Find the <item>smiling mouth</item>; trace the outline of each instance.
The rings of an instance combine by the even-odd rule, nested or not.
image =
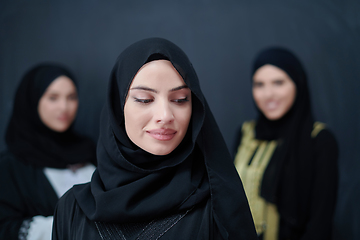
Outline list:
[[[267,110],[273,110],[277,109],[278,105],[278,103],[272,102],[268,103],[265,105],[265,106]]]
[[[178,132],[172,129],[155,129],[153,130],[146,131],[150,136],[157,140],[164,141],[168,141],[174,138],[174,136]]]

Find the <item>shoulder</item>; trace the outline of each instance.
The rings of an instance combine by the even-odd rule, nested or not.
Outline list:
[[[338,144],[334,135],[325,125],[322,126],[325,126],[320,128],[322,129],[317,130],[315,125],[314,124],[314,129],[312,133],[315,143],[317,147],[324,147],[329,148],[333,147],[337,149]],[[320,124],[322,124],[321,122]],[[317,134],[314,134],[315,133]]]
[[[54,216],[53,233],[56,232],[65,235],[69,230],[70,232],[71,227],[70,227],[73,223],[74,216],[77,204],[76,201],[75,197],[73,193],[73,188],[72,188],[66,192],[59,200],[57,204],[54,212]]]
[[[36,168],[35,166],[28,164],[27,164],[22,161],[10,151],[7,150],[0,153],[0,161],[1,167],[10,167],[18,169],[17,171],[20,171],[20,169],[25,169],[27,172],[29,168]]]
[[[76,193],[80,190],[78,189],[84,187],[88,187],[90,186],[90,182],[87,183],[75,185],[71,188],[63,195],[62,195],[57,204],[56,211],[57,211],[57,215],[61,216],[67,214],[67,216],[72,216],[76,214],[83,214],[83,213],[78,203],[76,197]]]
[[[256,125],[256,121],[254,120],[251,120],[243,122],[242,127],[241,125],[241,129],[244,133],[244,131],[250,131],[254,130],[254,129]]]
[[[5,151],[0,154],[0,167],[1,177],[5,177],[6,178],[10,177],[12,179],[17,179],[22,182],[27,182],[28,179],[35,179],[39,177],[39,174],[43,176],[42,168],[37,167],[33,165],[25,163],[22,161],[16,156],[9,151]]]
[[[77,205],[75,196],[73,192],[73,188],[70,188],[59,200],[57,204],[57,208],[58,214],[68,213],[72,212],[69,210],[75,209],[76,203]]]
[[[243,139],[245,138],[249,140],[255,138],[255,133],[256,121],[252,120],[251,121],[247,121],[243,122],[243,123],[241,127],[241,138]]]
[[[313,137],[314,144],[313,145],[314,153],[316,157],[318,163],[322,163],[327,165],[329,168],[330,166],[331,165],[336,167],[339,153],[338,144],[334,135],[328,128],[323,128],[318,132],[316,136]]]
[[[17,174],[15,173],[22,172],[23,167],[21,163],[17,158],[17,157],[10,152],[9,151],[5,151],[0,153],[0,166],[1,178],[8,178],[6,177],[14,178]]]
[[[69,239],[98,239],[95,223],[89,220],[81,209],[76,199],[76,193],[78,189],[72,187],[61,197],[55,209],[54,216],[53,230],[52,237],[53,240]],[[88,185],[88,183],[80,185]]]
[[[70,239],[71,233],[71,227],[73,224],[74,217],[74,213],[76,208],[76,202],[72,189],[70,189],[60,198],[55,208],[54,215],[52,235],[52,239],[58,240],[63,239]]]
[[[0,153],[0,164],[6,164],[13,160],[17,159],[16,158],[10,151],[6,150]]]
[[[247,121],[243,122],[237,129],[236,128],[235,135],[232,147],[232,152],[233,156],[232,157],[234,158],[240,144],[242,140],[242,138],[250,133],[252,133],[252,137],[254,134],[254,130],[256,122],[253,120],[249,121]]]
[[[256,125],[256,121],[254,120],[249,120],[251,121],[246,121],[241,124],[237,129],[236,132],[236,134],[237,136],[241,135],[239,136],[245,135],[249,133],[254,131]]]

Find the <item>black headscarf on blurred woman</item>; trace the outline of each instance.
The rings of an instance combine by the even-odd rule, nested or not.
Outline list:
[[[200,88],[198,78],[192,65],[183,51],[174,44],[164,39],[156,38],[150,38],[135,43],[124,50],[118,58],[111,74],[108,92],[107,100],[101,115],[100,134],[97,149],[98,168],[95,172],[90,184],[74,186],[73,190],[77,203],[88,218],[93,221],[110,222],[124,224],[131,222],[148,221],[178,213],[188,210],[210,199],[211,205],[209,212],[211,218],[201,225],[206,227],[199,232],[205,236],[217,228],[225,239],[257,239],[248,205],[241,182],[236,172],[222,136]],[[127,135],[124,125],[124,106],[130,85],[137,72],[145,63],[159,59],[169,60],[182,77],[192,93],[192,115],[186,135],[179,146],[170,154],[163,156],[152,155],[133,144]],[[190,220],[187,226],[193,225]],[[182,231],[187,232],[186,226]]]
[[[289,222],[295,225],[301,225],[307,217],[303,213],[308,211],[311,195],[312,194],[308,187],[312,185],[312,177],[316,167],[311,167],[314,163],[314,150],[312,146],[314,143],[311,134],[314,122],[311,110],[309,93],[306,74],[300,61],[288,50],[281,48],[270,48],[261,52],[257,57],[254,63],[252,71],[252,76],[261,67],[267,64],[273,65],[285,71],[296,85],[296,98],[292,107],[281,119],[273,121],[266,118],[262,112],[258,109],[258,117],[255,131],[256,139],[267,140],[275,140],[280,139],[278,148],[275,152],[263,176],[261,187],[261,196],[269,202],[277,204],[281,216]]]
[[[89,139],[76,134],[71,127],[64,132],[56,132],[47,127],[41,120],[38,111],[38,104],[40,99],[50,84],[59,76],[66,76],[74,82],[75,86],[77,85],[71,73],[63,67],[55,64],[42,64],[33,68],[25,74],[16,92],[12,115],[10,119],[6,134],[6,141],[9,151],[25,163],[40,167],[61,168],[65,168],[69,165],[79,163],[86,163],[88,162],[95,163],[96,160],[93,142]]]

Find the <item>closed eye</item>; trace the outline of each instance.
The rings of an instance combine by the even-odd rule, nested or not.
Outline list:
[[[135,102],[137,102],[141,103],[146,104],[150,103],[154,101],[153,99],[142,99],[136,98],[134,97]]]
[[[264,84],[261,82],[253,82],[253,87],[262,87]]]
[[[76,94],[72,94],[68,96],[68,99],[71,100],[77,100],[78,98]]]
[[[58,97],[57,95],[51,95],[48,97],[50,101],[56,101]]]
[[[187,97],[184,98],[172,100],[172,102],[179,103],[179,104],[184,103],[189,101]]]
[[[285,82],[282,80],[277,80],[273,82],[275,83],[274,84],[278,86],[280,86]]]

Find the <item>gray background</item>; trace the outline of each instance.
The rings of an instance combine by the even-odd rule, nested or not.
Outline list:
[[[311,0],[301,1],[285,0],[281,1],[233,0],[196,0],[138,0],[126,1],[116,0],[98,1],[92,0],[80,1],[44,1],[0,0],[0,151],[5,149],[4,135],[11,111],[15,90],[24,72],[41,61],[53,61],[65,64],[75,73],[80,85],[80,108],[75,128],[96,140],[99,130],[99,114],[104,101],[109,74],[117,56],[125,47],[138,40],[149,37],[164,37],[179,45],[188,55],[194,66],[200,79],[203,91],[217,120],[228,146],[231,147],[235,131],[243,121],[254,118],[256,114],[251,96],[250,79],[250,66],[255,54],[264,47],[276,45],[287,47],[293,50],[303,62],[308,74],[314,114],[317,120],[326,122],[337,138],[340,148],[340,181],[339,194],[333,231],[335,239],[360,239],[360,179],[359,175],[360,165],[359,137],[360,129],[359,107],[360,75],[360,2],[356,0]]]

